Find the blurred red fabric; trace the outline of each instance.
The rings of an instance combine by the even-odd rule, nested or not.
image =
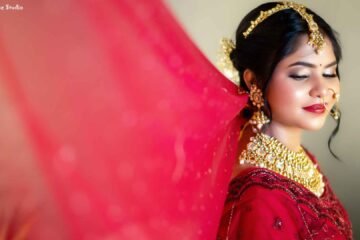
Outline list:
[[[0,139],[0,206],[2,223],[10,216],[14,216],[18,224],[31,217],[30,239],[215,239],[230,176],[236,153],[236,143],[241,123],[238,113],[247,100],[247,96],[239,96],[236,86],[220,74],[188,37],[162,2],[158,0],[60,1],[34,1],[24,0],[19,2],[9,1],[10,5],[22,5],[22,10],[0,11],[0,96],[1,100]]]

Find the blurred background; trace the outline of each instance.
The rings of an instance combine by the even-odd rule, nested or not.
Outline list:
[[[320,162],[323,171],[329,179],[334,190],[345,206],[352,220],[355,239],[360,238],[360,208],[356,207],[360,199],[360,182],[359,178],[360,172],[360,163],[358,157],[360,153],[360,129],[358,125],[360,116],[360,108],[356,105],[360,103],[360,83],[357,78],[356,67],[359,62],[360,50],[358,43],[360,39],[360,30],[357,24],[360,20],[358,12],[360,8],[360,2],[353,0],[344,1],[336,0],[297,0],[321,15],[339,34],[343,50],[343,60],[340,65],[341,79],[341,94],[340,107],[343,113],[341,127],[339,132],[333,142],[333,149],[342,161],[340,162],[333,158],[328,149],[327,144],[328,139],[335,125],[332,119],[328,120],[325,127],[320,132],[310,132],[305,135],[304,145],[314,153]],[[207,57],[215,64],[219,46],[219,40],[223,37],[235,37],[236,28],[243,16],[252,9],[265,1],[251,0],[228,0],[224,1],[206,0],[165,0],[167,4],[176,16],[190,36]]]

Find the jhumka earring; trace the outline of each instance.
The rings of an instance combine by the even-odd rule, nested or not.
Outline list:
[[[252,84],[250,88],[250,99],[252,103],[257,109],[254,113],[249,122],[252,126],[253,132],[256,133],[260,132],[263,125],[269,123],[270,121],[269,119],[261,109],[262,106],[264,106],[264,100],[262,96],[263,95],[260,89],[254,84]]]
[[[336,100],[336,101],[333,107],[330,111],[330,115],[335,119],[333,120],[338,120],[340,118],[341,114],[341,112],[338,105],[339,100],[340,96],[340,94],[335,92],[336,91],[331,88],[328,89],[333,92],[332,98]]]

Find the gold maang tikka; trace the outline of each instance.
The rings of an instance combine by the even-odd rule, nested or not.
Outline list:
[[[308,44],[314,48],[317,54],[325,45],[325,41],[323,36],[319,29],[318,25],[313,19],[313,15],[306,12],[306,8],[304,5],[292,2],[285,1],[278,4],[273,8],[266,11],[261,11],[259,16],[253,21],[251,21],[251,25],[243,33],[244,38],[247,38],[256,27],[259,24],[272,15],[280,11],[288,9],[292,9],[298,13],[307,23],[309,28],[309,37]]]

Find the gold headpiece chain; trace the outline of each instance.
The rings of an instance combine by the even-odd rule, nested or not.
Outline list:
[[[261,11],[260,14],[255,21],[251,21],[251,24],[246,31],[243,32],[243,36],[246,38],[249,36],[256,26],[262,22],[267,18],[272,15],[280,11],[288,9],[292,9],[299,13],[303,19],[307,22],[310,31],[308,43],[311,46],[315,49],[315,52],[319,52],[325,45],[325,41],[323,36],[319,29],[318,25],[313,19],[313,15],[306,12],[306,6],[292,2],[285,1],[278,4],[273,8],[269,10],[265,11]]]

